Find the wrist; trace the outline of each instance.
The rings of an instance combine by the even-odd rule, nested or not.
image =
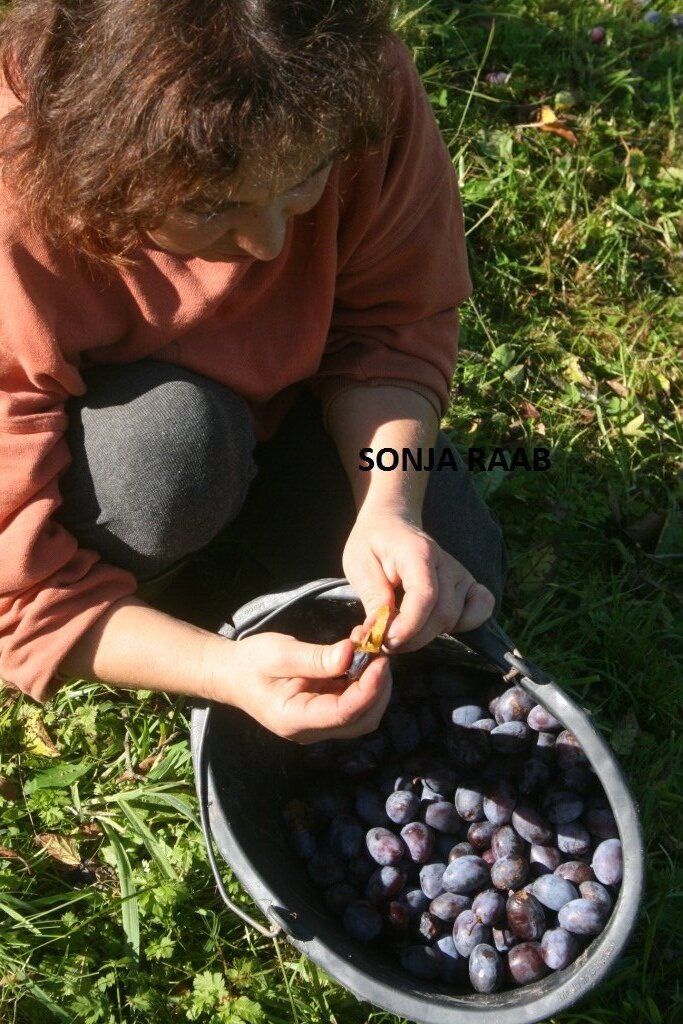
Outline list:
[[[236,642],[216,633],[207,635],[203,645],[199,664],[198,683],[199,696],[204,699],[237,707],[235,681],[237,673],[236,664]]]
[[[422,511],[423,497],[419,495],[419,500],[405,494],[387,495],[368,495],[357,512],[356,523],[362,523],[380,519],[394,519],[420,527],[422,526]]]

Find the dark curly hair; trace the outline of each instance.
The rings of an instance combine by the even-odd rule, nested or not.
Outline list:
[[[17,0],[0,28],[0,57],[6,81],[21,103],[2,119],[2,173],[34,227],[46,237],[108,265],[128,265],[144,231],[159,224],[170,208],[196,194],[225,196],[225,180],[248,160],[250,166],[293,174],[309,171],[315,160],[331,152],[342,156],[378,144],[390,128],[385,84],[391,4],[385,0]]]

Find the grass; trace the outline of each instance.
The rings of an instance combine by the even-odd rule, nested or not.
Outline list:
[[[662,1],[663,22],[646,24],[638,3],[583,0],[502,0],[495,4],[410,1],[401,8],[401,31],[412,48],[461,178],[475,295],[463,312],[462,352],[447,424],[459,446],[549,447],[552,466],[546,473],[486,472],[477,479],[504,527],[512,563],[502,623],[524,649],[590,711],[619,758],[642,810],[649,879],[639,923],[620,963],[605,983],[554,1024],[650,1024],[683,1019],[680,985],[681,928],[680,733],[682,558],[681,402],[683,169],[683,34],[668,24],[675,5]],[[44,709],[5,690],[0,708],[0,915],[0,1020],[19,1024],[165,1022],[396,1024],[396,1018],[362,1005],[289,947],[257,936],[220,909],[198,829],[187,734],[188,709],[183,701],[147,693],[128,694],[74,680]],[[578,143],[529,125],[543,103],[565,118]],[[602,45],[590,42],[587,30],[600,23],[608,32]],[[496,85],[486,80],[490,71],[510,72],[509,81]],[[232,895],[247,902],[231,879]]]

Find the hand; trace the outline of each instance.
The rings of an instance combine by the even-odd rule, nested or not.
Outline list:
[[[395,589],[400,585],[405,592],[400,608],[385,636],[385,646],[391,650],[412,651],[421,648],[441,632],[468,631],[483,623],[493,612],[495,601],[490,591],[475,581],[471,574],[418,526],[406,518],[393,512],[374,511],[360,513],[346,544],[343,557],[344,572],[360,596],[367,615],[364,628],[370,626],[379,607],[385,604],[395,608]]]
[[[372,661],[358,679],[352,682],[342,677],[351,664],[354,649],[351,640],[346,639],[330,645],[319,645],[300,642],[291,636],[275,633],[263,633],[233,642],[228,656],[224,644],[211,646],[210,687],[206,693],[211,699],[238,707],[277,735],[304,744],[332,738],[352,738],[372,732],[377,728],[389,701],[392,686],[387,657],[378,657]]]

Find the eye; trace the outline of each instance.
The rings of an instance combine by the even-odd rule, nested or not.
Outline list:
[[[209,221],[230,211],[240,207],[240,203],[225,201],[208,202],[207,200],[197,199],[195,200],[189,200],[181,205],[182,211],[189,214],[193,217],[198,218],[204,221]]]

